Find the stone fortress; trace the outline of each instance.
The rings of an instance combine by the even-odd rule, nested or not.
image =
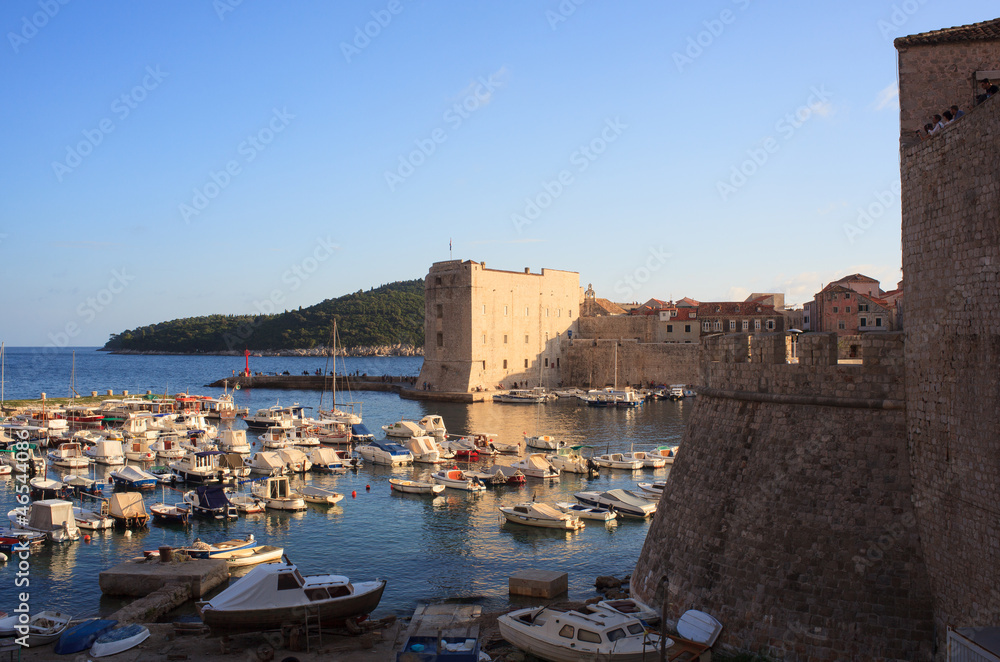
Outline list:
[[[1000,68],[1000,19],[898,39],[901,120],[902,262],[907,284],[906,333],[862,335],[861,365],[838,364],[835,333],[802,335],[792,360],[790,340],[782,335],[729,335],[706,340],[703,353],[702,384],[679,454],[632,578],[632,594],[655,605],[665,604],[673,620],[692,607],[710,612],[724,623],[720,644],[791,660],[944,660],[949,627],[1000,626],[1000,149],[1000,98],[991,98],[972,109],[978,81]],[[967,114],[927,140],[914,140],[913,130],[955,103]]]

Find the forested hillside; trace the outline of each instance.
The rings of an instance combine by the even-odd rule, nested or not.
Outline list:
[[[178,319],[124,331],[113,335],[103,349],[111,351],[166,352],[189,353],[254,350],[307,349],[331,345],[330,336],[336,319],[340,347],[346,348],[401,345],[424,346],[424,281],[419,279],[394,283],[328,300],[306,308],[270,315],[218,315]]]

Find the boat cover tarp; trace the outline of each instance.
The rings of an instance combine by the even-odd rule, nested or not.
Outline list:
[[[249,464],[251,468],[264,469],[272,471],[284,468],[284,463],[279,455],[275,452],[265,451],[255,453]]]
[[[343,461],[333,448],[316,448],[311,450],[308,456],[311,462],[315,465],[319,465],[326,466],[335,464],[342,465]]]
[[[132,466],[127,466],[110,473],[121,480],[130,481],[128,482],[157,480],[156,476],[145,471]]]
[[[105,440],[107,441],[99,441],[94,444],[94,457],[104,457],[123,456],[124,454],[121,442],[117,441]]]
[[[118,518],[127,518],[146,517],[147,513],[144,504],[142,495],[135,492],[124,492],[112,495],[109,504],[109,511],[111,516]]]
[[[242,456],[238,453],[230,452],[219,458],[219,467],[233,469],[241,469],[245,467]]]
[[[351,429],[353,436],[359,436],[370,437],[374,434],[363,424],[352,424]]]
[[[229,507],[231,503],[225,493],[224,488],[217,486],[200,486],[196,488],[196,493],[198,501],[198,505],[203,508],[212,509]]]
[[[44,531],[50,531],[68,526],[69,529],[76,529],[72,502],[56,499],[35,501],[30,507],[28,527]]]
[[[571,516],[552,507],[547,504],[541,503],[537,503],[532,505],[536,512],[553,519],[561,520],[570,519]]]
[[[279,449],[276,454],[286,463],[300,463],[304,462],[308,459],[303,451],[288,448],[284,449]]]
[[[257,566],[239,581],[212,599],[209,604],[212,608],[220,611],[293,607],[308,604],[304,591],[293,589],[279,591],[277,587],[279,574],[292,574],[295,570],[295,565],[283,565],[275,563]],[[346,576],[325,575],[307,578],[307,583],[336,584],[348,584],[349,580]]]

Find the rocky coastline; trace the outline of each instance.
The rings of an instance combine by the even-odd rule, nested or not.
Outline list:
[[[379,357],[402,356],[408,357],[424,355],[423,347],[417,347],[410,345],[394,344],[396,345],[363,346],[348,348],[337,348],[336,356],[347,357]],[[305,349],[277,349],[251,350],[251,356],[258,357],[324,357],[333,355],[332,349],[324,346]],[[188,356],[208,355],[221,356],[243,356],[245,351],[237,350],[187,352],[174,352],[150,350],[101,350],[107,351],[111,354],[130,355],[165,355]]]

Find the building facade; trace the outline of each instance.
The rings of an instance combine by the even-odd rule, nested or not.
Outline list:
[[[521,272],[487,269],[483,262],[452,260],[432,264],[425,281],[425,358],[417,386],[439,391],[462,392],[519,386],[556,386],[564,380],[570,333],[575,331],[581,302],[578,272],[542,269],[541,273]]]
[[[815,296],[812,308],[812,330],[823,332],[836,332],[839,336],[854,335],[867,332],[895,330],[895,306],[882,298],[883,294],[877,280],[860,274],[854,274],[829,284]]]
[[[783,332],[785,328],[785,319],[783,314],[775,309],[774,305],[755,300],[742,302],[703,302],[698,306],[697,317],[700,322],[702,335],[717,333],[762,333]]]

